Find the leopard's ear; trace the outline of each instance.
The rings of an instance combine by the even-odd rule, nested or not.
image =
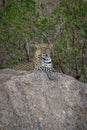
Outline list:
[[[40,44],[36,44],[35,46],[38,50],[40,48]]]

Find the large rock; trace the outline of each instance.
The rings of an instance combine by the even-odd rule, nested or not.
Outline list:
[[[38,72],[32,72],[20,71],[20,72],[8,69],[4,70],[0,71],[0,126],[1,130],[87,130],[87,84],[81,83],[77,81],[73,78],[62,74],[60,73],[54,72],[53,75],[55,78],[51,81],[44,72],[36,71]]]

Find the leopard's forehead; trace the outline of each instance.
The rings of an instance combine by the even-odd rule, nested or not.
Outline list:
[[[42,43],[44,44],[40,43],[42,44],[37,44],[34,46],[38,49],[45,48],[52,48],[52,44],[50,44]]]
[[[50,55],[50,54],[52,50],[52,45],[50,44],[38,44],[34,45],[36,46],[36,53],[41,54],[41,53]]]

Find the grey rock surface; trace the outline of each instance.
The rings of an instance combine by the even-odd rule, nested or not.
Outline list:
[[[73,78],[66,75],[60,74],[62,73],[53,72],[53,76],[55,76],[57,80],[50,80],[44,72],[36,71],[38,72],[17,71],[16,71],[9,69],[5,69],[0,71],[0,130],[87,130],[87,84],[86,84],[79,82]]]

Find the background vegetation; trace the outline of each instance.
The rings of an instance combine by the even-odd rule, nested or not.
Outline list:
[[[1,8],[0,15],[0,56],[1,54],[0,67],[2,68],[11,66],[18,63],[28,61],[33,58],[34,52],[34,45],[38,43],[42,43],[53,44],[52,53],[52,57],[54,66],[57,70],[66,74],[71,75],[80,80],[81,81],[87,82],[87,61],[86,63],[87,57],[87,2],[84,0],[61,0],[56,3],[56,6],[54,6],[54,3],[48,1],[42,3],[37,1],[31,0],[13,0],[6,2],[2,0],[3,5],[2,3],[3,8]]]

